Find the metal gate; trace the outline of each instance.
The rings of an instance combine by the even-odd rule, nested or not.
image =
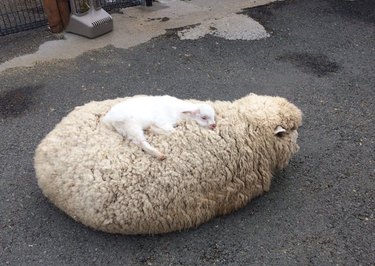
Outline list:
[[[18,32],[35,28],[47,25],[47,18],[44,11],[43,7],[42,0],[0,0],[0,36]],[[102,6],[106,11],[110,11],[116,9],[145,4],[145,0],[100,0]]]

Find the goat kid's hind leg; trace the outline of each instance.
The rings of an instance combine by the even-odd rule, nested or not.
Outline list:
[[[159,160],[163,160],[166,159],[166,156],[154,147],[148,143],[144,136],[143,130],[141,128],[141,134],[143,135],[138,135],[138,134],[134,137],[129,137],[132,141],[134,143],[138,146],[142,148],[145,152],[159,159]]]
[[[116,130],[120,132],[121,134],[129,139],[135,144],[141,148],[147,153],[153,156],[159,158],[157,159],[162,160],[166,159],[166,156],[148,143],[144,135],[143,129],[141,127],[135,126],[127,126],[123,123],[120,124],[122,125],[115,126]]]
[[[149,144],[146,140],[142,140],[144,141],[141,141],[140,147],[146,152],[153,156],[158,158],[160,160],[164,160],[166,159],[166,155],[165,155],[159,151],[154,147]]]
[[[150,131],[156,134],[161,134],[168,135],[174,132],[175,130],[175,128],[170,124],[152,124],[150,127]]]

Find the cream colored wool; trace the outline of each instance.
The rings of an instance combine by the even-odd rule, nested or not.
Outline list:
[[[146,134],[150,143],[167,155],[167,160],[161,161],[143,152],[140,148],[100,122],[100,118],[115,104],[125,99],[110,100],[99,102],[92,102],[77,108],[61,121],[42,141],[36,149],[35,166],[38,183],[45,196],[57,206],[76,220],[92,228],[112,233],[133,234],[158,234],[197,226],[216,216],[227,214],[247,204],[251,199],[260,195],[269,190],[272,175],[275,171],[286,167],[292,155],[298,151],[297,138],[297,129],[301,124],[301,110],[281,97],[259,96],[251,94],[232,103],[223,101],[207,102],[213,106],[217,115],[217,127],[214,131],[203,128],[192,122],[182,122],[171,135],[156,135]],[[274,129],[281,124],[288,131],[279,136],[274,134]]]

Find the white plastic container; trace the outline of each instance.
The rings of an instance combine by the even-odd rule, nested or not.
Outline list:
[[[112,16],[102,9],[99,0],[70,0],[71,10],[71,14],[69,23],[66,29],[67,32],[71,32],[80,35],[90,38],[95,38],[99,36],[109,32],[113,30],[113,21]]]

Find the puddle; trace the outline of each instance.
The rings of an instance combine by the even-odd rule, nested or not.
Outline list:
[[[0,94],[0,118],[15,117],[21,115],[31,107],[33,103],[33,96],[36,91],[42,87],[40,86],[27,86],[21,87]]]

